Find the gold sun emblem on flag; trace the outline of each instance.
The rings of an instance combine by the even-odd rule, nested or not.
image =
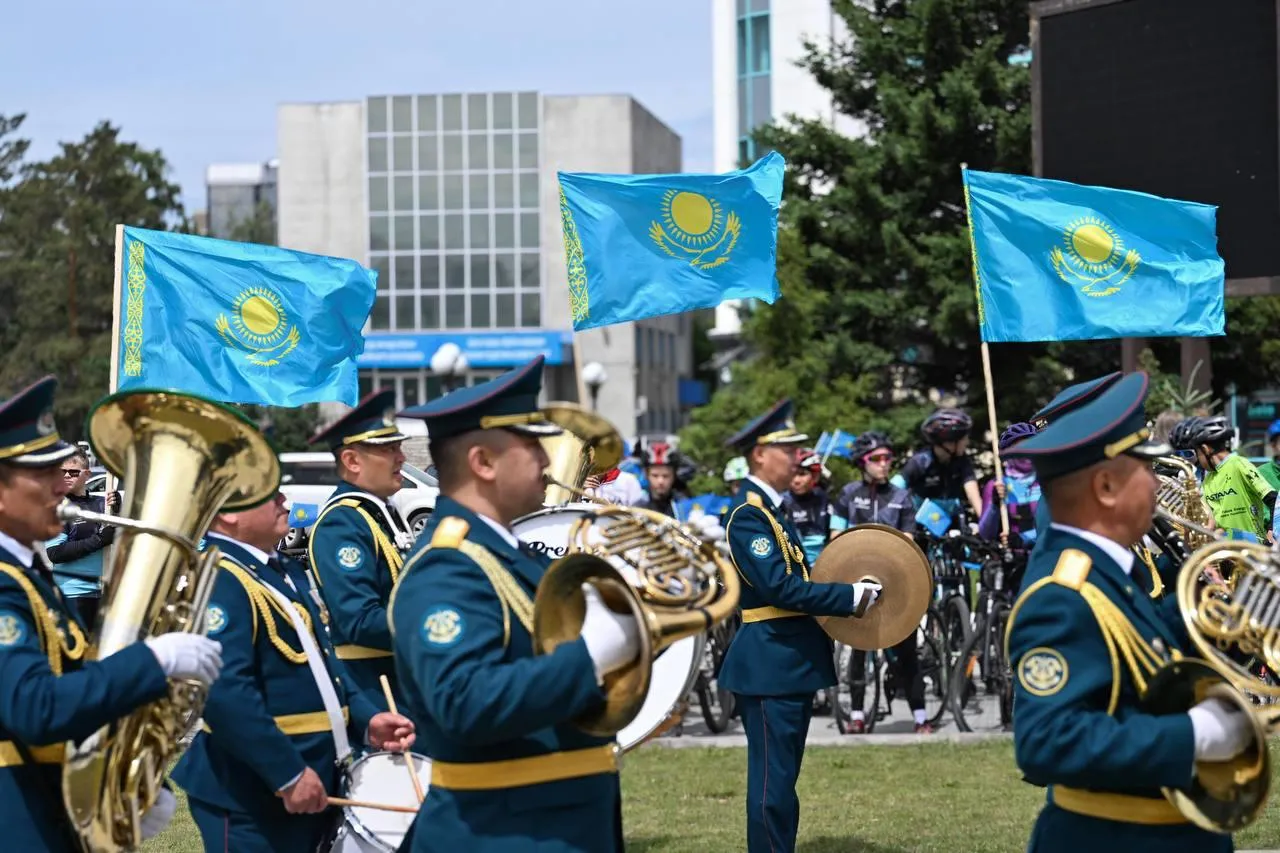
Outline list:
[[[1081,294],[1092,297],[1107,296],[1118,292],[1123,284],[1134,274],[1141,260],[1139,253],[1131,248],[1126,253],[1123,238],[1109,223],[1095,216],[1086,216],[1071,222],[1063,231],[1063,247],[1051,249],[1050,259],[1055,271],[1063,281],[1073,285],[1081,285]]]
[[[726,214],[720,202],[699,193],[670,189],[665,192],[660,206],[661,222],[652,221],[648,235],[667,254],[686,261],[695,269],[712,269],[727,262],[740,236],[742,226],[738,215],[731,211]]]
[[[259,366],[271,366],[279,364],[281,360],[294,350],[300,341],[300,334],[296,326],[290,327],[285,307],[279,295],[264,286],[252,286],[239,293],[234,301],[230,320],[223,314],[219,314],[215,322],[216,329],[228,345],[246,352],[248,361]]]

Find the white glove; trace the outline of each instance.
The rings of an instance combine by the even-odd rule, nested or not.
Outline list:
[[[598,683],[603,683],[603,676],[623,667],[636,658],[640,649],[638,627],[634,618],[630,615],[617,614],[608,608],[595,588],[589,584],[583,584],[582,588],[586,602],[586,611],[581,633],[594,666]]]
[[[689,518],[686,525],[694,530],[695,534],[705,542],[714,542],[724,538],[725,532],[716,516],[705,514],[697,514]]]
[[[877,600],[882,587],[879,583],[871,582],[856,582],[851,585],[854,591],[855,601],[854,612],[864,614],[874,605]],[[862,606],[865,598],[865,606]]]
[[[221,644],[202,635],[179,632],[175,632],[144,640],[158,660],[166,676],[174,678],[195,678],[210,684],[215,681],[222,667]]]
[[[177,807],[177,801],[175,796],[168,788],[161,788],[155,804],[143,814],[140,822],[141,836],[143,841],[153,838],[165,829],[174,817]]]
[[[1250,744],[1252,727],[1246,715],[1234,706],[1217,697],[1211,697],[1192,707],[1188,712],[1193,728],[1196,760],[1209,761],[1226,761],[1243,751]]]

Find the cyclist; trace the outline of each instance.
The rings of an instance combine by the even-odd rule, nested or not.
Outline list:
[[[1000,483],[993,479],[986,484],[983,494],[983,510],[979,523],[979,536],[990,541],[1002,537],[999,500],[1005,500],[1008,508],[1010,538],[1006,544],[1015,550],[1029,550],[1037,539],[1035,516],[1040,497],[1040,490],[1030,459],[1018,457],[1008,460],[1004,466],[1004,482]],[[1013,423],[999,436],[998,445],[1001,454],[1017,443],[1035,434],[1037,429],[1030,423]]]
[[[821,458],[815,451],[806,449],[799,452],[796,471],[792,478],[790,491],[783,496],[783,507],[802,537],[802,543],[809,565],[814,565],[827,541],[832,517],[832,504],[822,484],[824,468]]]
[[[855,440],[852,451],[854,460],[863,473],[862,479],[851,483],[843,489],[832,512],[830,526],[833,538],[852,526],[869,523],[885,524],[912,536],[915,530],[915,509],[910,493],[905,489],[890,483],[889,476],[894,457],[892,445],[887,436],[879,432],[867,431]],[[907,684],[907,698],[914,720],[914,732],[921,734],[931,734],[934,730],[927,720],[924,697],[924,679],[918,664],[917,638],[914,630],[910,636],[889,651],[896,661],[903,682]],[[860,679],[850,684],[852,716],[849,734],[865,733],[865,717],[862,708],[865,698],[865,681]],[[866,651],[854,650],[850,672],[858,674],[865,672]]]
[[[900,472],[901,481],[917,500],[929,499],[958,505],[962,499],[966,502],[974,520],[981,515],[981,498],[976,474],[972,462],[966,454],[973,423],[968,414],[956,408],[944,408],[936,411],[925,420],[921,428],[922,435],[929,447],[912,456]]]
[[[1180,451],[1193,451],[1196,464],[1206,472],[1202,484],[1202,491],[1218,527],[1243,531],[1262,541],[1272,541],[1270,522],[1276,499],[1276,491],[1249,461],[1230,450],[1233,432],[1224,416],[1192,417],[1176,426],[1171,435]]]
[[[1273,488],[1280,490],[1280,453],[1280,419],[1271,423],[1267,430],[1267,442],[1271,457],[1269,461],[1258,467],[1258,471],[1262,476]]]
[[[678,500],[683,496],[676,493],[677,453],[670,444],[663,442],[653,442],[649,447],[645,457],[645,473],[647,481],[647,495],[637,506],[664,514],[680,521],[684,521],[677,507]]]
[[[748,466],[746,458],[742,456],[738,456],[729,460],[724,469],[723,478],[731,495],[736,495],[738,490],[748,475]]]

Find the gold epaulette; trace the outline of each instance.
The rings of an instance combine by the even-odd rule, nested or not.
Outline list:
[[[757,492],[748,492],[746,498],[748,504],[762,509],[764,508],[764,504],[763,500]]]
[[[1053,572],[1052,577],[1053,582],[1077,591],[1081,590],[1085,584],[1092,567],[1092,560],[1086,553],[1073,549],[1067,549],[1062,552]]]
[[[443,548],[458,549],[468,534],[470,526],[466,520],[458,517],[447,517],[440,521],[433,534],[430,544],[432,548]]]

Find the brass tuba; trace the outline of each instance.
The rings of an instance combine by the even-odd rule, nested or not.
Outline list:
[[[611,423],[602,417],[576,404],[568,403],[553,403],[542,410],[548,419],[561,427],[563,431],[560,435],[543,437],[541,442],[550,460],[545,479],[546,487],[544,502],[547,506],[558,506],[572,501],[581,496],[582,487],[589,476],[606,472],[620,462],[624,451],[621,437]]]
[[[89,415],[88,428],[92,448],[107,469],[123,480],[123,517],[81,511],[64,503],[58,513],[66,520],[86,519],[120,527],[104,568],[103,606],[94,635],[97,658],[105,657],[148,637],[176,631],[204,634],[204,619],[220,553],[213,546],[200,553],[196,548],[218,512],[249,508],[271,498],[279,487],[280,469],[276,455],[254,424],[238,413],[217,403],[170,391],[131,391],[113,395],[100,402]],[[97,731],[79,744],[68,744],[62,780],[65,805],[84,848],[91,853],[115,853],[135,849],[140,843],[140,816],[153,804],[179,741],[201,715],[208,686],[197,680],[171,681],[169,695]]]
[[[584,582],[592,584],[612,611],[630,614],[637,620],[641,649],[636,661],[604,677],[605,705],[574,720],[580,729],[595,736],[611,736],[623,729],[639,714],[649,691],[654,659],[674,642],[703,632],[733,615],[738,604],[740,584],[736,570],[716,549],[674,519],[650,510],[605,504],[574,521],[569,534],[568,553],[548,567],[535,593],[533,620],[535,651],[547,655],[561,644],[578,639],[585,616]],[[577,456],[567,451],[554,459],[546,476],[549,504],[553,494],[580,498],[582,482],[590,472],[608,470],[621,458],[622,442],[615,429],[602,417],[576,406],[557,404],[545,410],[549,420],[563,427],[566,437],[558,446],[577,448]],[[559,481],[550,470],[574,478],[572,485]]]
[[[1208,525],[1212,523],[1212,514],[1203,497],[1192,465],[1179,456],[1161,457],[1155,465],[1178,470],[1177,476],[1157,473],[1158,486],[1156,497],[1161,517],[1171,524],[1187,554],[1217,539],[1214,535],[1207,533]]]

